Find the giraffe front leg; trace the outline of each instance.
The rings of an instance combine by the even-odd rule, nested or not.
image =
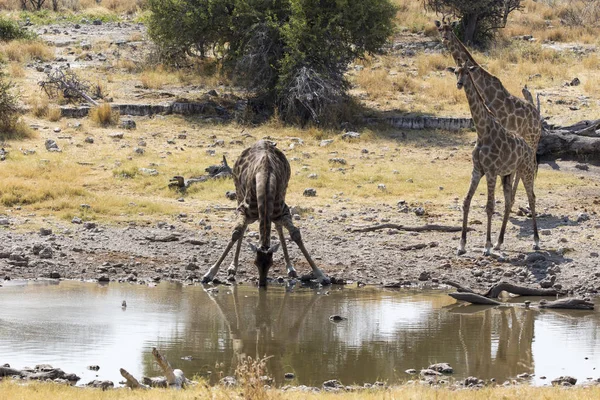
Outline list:
[[[297,244],[312,269],[312,272],[315,277],[317,281],[323,285],[327,285],[331,284],[331,280],[318,268],[310,256],[302,241],[301,234],[299,229],[293,225],[291,218],[289,215],[283,217],[282,222],[285,227],[289,231],[291,239]]]
[[[472,176],[470,186],[467,194],[463,202],[463,221],[460,244],[456,255],[461,255],[466,253],[467,230],[468,220],[468,216],[471,202],[475,192],[481,179],[481,174],[475,167],[472,172]]]
[[[237,272],[238,267],[239,263],[239,256],[240,254],[243,237],[245,233],[247,226],[248,225],[242,225],[242,231],[238,240],[237,239],[237,244],[235,252],[233,261],[232,262],[227,270],[228,275],[228,279],[233,280]]]
[[[518,171],[515,176],[514,183],[512,188],[511,201],[511,205],[514,205],[519,182],[522,179]]]
[[[201,282],[204,283],[208,283],[212,281],[218,272],[221,264],[231,249],[234,243],[242,238],[244,232],[247,226],[247,222],[244,218],[242,223],[237,225],[233,232],[232,237],[230,241],[222,254],[215,264],[211,266],[207,273],[203,276]]]
[[[504,237],[507,224],[512,206],[512,197],[513,193],[512,186],[512,182],[515,174],[511,174],[503,177],[502,178],[503,189],[505,202],[505,208],[503,220],[501,229],[498,238],[493,250],[500,250],[504,240]]]
[[[280,223],[276,223],[276,228],[280,241],[286,265],[287,273],[290,278],[297,278],[298,276],[296,271],[290,259],[282,227]]]
[[[497,176],[490,174],[486,174],[486,178],[487,184],[488,195],[486,207],[487,218],[486,241],[484,255],[489,256],[491,253],[492,246],[491,235],[491,226],[494,210],[495,192],[495,188],[497,180]]]

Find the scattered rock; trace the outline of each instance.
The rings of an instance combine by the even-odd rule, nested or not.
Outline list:
[[[589,166],[586,164],[576,164],[575,167],[576,168],[580,170],[588,171],[589,170]]]
[[[347,132],[342,135],[342,139],[345,140],[359,139],[361,135],[357,132],[355,132],[349,131],[351,132]]]
[[[439,372],[431,369],[422,369],[419,373],[423,376],[439,376],[443,375]]]
[[[431,275],[430,272],[426,271],[422,271],[424,272],[421,272],[418,278],[419,281],[427,281],[431,279]]]
[[[108,380],[101,381],[99,380],[94,380],[86,384],[87,387],[98,388],[103,389],[101,390],[106,390],[114,387],[114,383],[112,381]]]
[[[97,279],[98,282],[109,282],[110,280],[108,276],[104,274],[102,275],[100,275]]]
[[[52,229],[48,228],[40,228],[40,232],[39,230],[40,236],[48,236],[52,234]]]
[[[61,277],[61,275],[56,271],[52,271],[50,274],[50,278],[55,279],[60,279]]]
[[[567,384],[570,385],[575,385],[577,381],[577,379],[573,377],[569,376],[561,376],[551,381],[552,385],[556,386],[561,385]]]
[[[474,386],[479,384],[483,384],[483,381],[475,377],[471,377],[473,376],[466,378],[464,382],[464,386]]]
[[[229,387],[238,385],[237,384],[237,381],[235,377],[231,376],[226,376],[220,380],[221,385],[225,386],[229,386]]]
[[[447,363],[438,363],[431,365],[427,368],[438,372],[450,374],[453,373],[453,368]]]
[[[92,230],[96,228],[97,227],[96,223],[92,222],[85,222],[84,224],[84,228],[87,230]]]
[[[580,85],[581,82],[579,78],[575,77],[569,84],[571,86],[576,86]]]
[[[122,132],[113,132],[115,133],[110,133],[108,136],[113,139],[119,139],[119,140],[124,138],[124,133]]]
[[[235,201],[237,199],[237,195],[235,191],[227,191],[225,194],[226,198],[232,201]]]
[[[58,145],[55,140],[51,139],[47,139],[45,142],[45,146],[48,152],[59,152],[61,151]]]
[[[119,124],[119,127],[123,129],[131,130],[136,129],[136,123],[134,120],[130,119],[122,119]]]
[[[405,373],[413,375],[418,373],[419,372],[415,369],[408,369],[404,371],[406,372]]]
[[[346,165],[347,163],[345,159],[341,158],[332,158],[328,160],[330,163],[335,164]]]
[[[74,224],[82,224],[82,222],[83,222],[81,218],[77,217],[73,217],[72,221],[70,221]]]
[[[91,365],[87,367],[87,369],[95,371],[97,371],[101,368],[97,365]]]
[[[590,220],[590,218],[589,214],[584,212],[585,213],[581,213],[578,215],[577,222],[579,223]]]
[[[91,137],[86,137],[84,141],[85,143],[92,144],[94,143],[94,139]]]
[[[312,188],[306,188],[303,193],[303,196],[308,197],[316,197],[317,194],[316,189]]]
[[[295,374],[290,372],[284,374],[284,378],[290,380],[295,378]]]
[[[159,172],[155,169],[143,168],[139,168],[139,172],[143,175],[148,176],[155,176],[159,175]]]
[[[328,146],[335,141],[331,139],[325,139],[327,140],[322,140],[320,143],[320,147],[324,147]]]
[[[333,322],[339,322],[347,320],[347,318],[339,315],[333,315],[329,317],[329,320]]]

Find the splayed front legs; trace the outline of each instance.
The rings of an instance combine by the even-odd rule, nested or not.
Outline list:
[[[289,231],[291,239],[297,244],[312,269],[313,274],[319,283],[326,285],[331,283],[330,279],[318,268],[310,256],[302,241],[301,234],[299,229],[293,225],[291,217],[289,213],[282,216],[281,224]],[[284,243],[283,239],[281,243]]]
[[[239,253],[241,241],[248,224],[246,219],[242,216],[240,221],[236,226],[234,230],[230,241],[221,256],[217,261],[208,271],[202,278],[202,283],[208,283],[212,281],[218,272],[221,264],[235,243],[238,242],[238,245],[234,259],[235,270],[237,270],[237,260],[239,256]]]
[[[288,274],[289,277],[293,278],[297,278],[297,273],[290,259],[282,227],[281,223],[276,222],[276,228],[280,241]]]

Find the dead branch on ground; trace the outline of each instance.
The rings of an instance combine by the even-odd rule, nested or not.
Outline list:
[[[378,230],[387,229],[395,229],[404,231],[417,232],[435,231],[442,232],[460,232],[462,228],[461,227],[447,226],[443,225],[429,224],[422,226],[418,226],[414,227],[401,225],[397,224],[387,223],[377,225],[364,227],[356,227],[352,229],[352,232],[370,232]],[[468,228],[469,231],[473,230],[473,228]]]
[[[68,100],[73,100],[81,98],[93,105],[97,107],[98,103],[87,94],[93,86],[90,83],[80,78],[70,69],[49,68],[45,71],[48,79],[38,82],[38,83],[50,98],[56,98],[61,95]]]

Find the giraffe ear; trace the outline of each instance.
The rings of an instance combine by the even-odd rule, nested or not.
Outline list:
[[[446,68],[445,70],[452,73],[456,73],[456,68],[454,67],[449,67],[451,66],[447,67]]]
[[[473,72],[475,71],[480,67],[476,66],[469,66],[469,68],[468,68],[470,72]]]

